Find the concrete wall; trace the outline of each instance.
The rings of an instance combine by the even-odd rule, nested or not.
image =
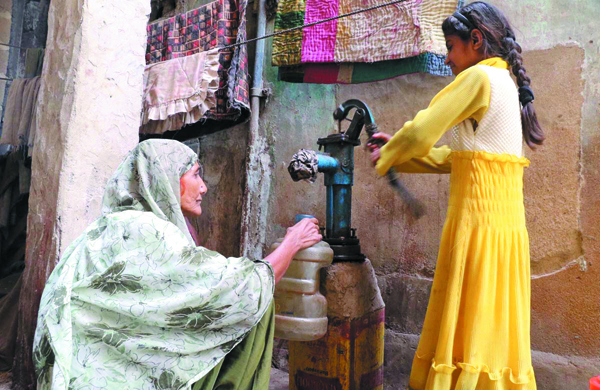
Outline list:
[[[600,373],[600,320],[600,300],[595,292],[600,269],[600,228],[596,222],[600,211],[600,202],[593,189],[600,184],[600,110],[600,35],[597,31],[595,19],[600,13],[600,3],[593,1],[566,2],[562,0],[495,1],[512,22],[525,52],[524,59],[536,96],[535,108],[548,137],[546,144],[538,150],[527,152],[533,164],[526,172],[525,187],[528,226],[531,238],[532,272],[532,343],[535,367],[540,389],[587,389],[587,378]],[[405,384],[424,317],[447,205],[448,177],[439,175],[403,175],[402,180],[410,190],[426,204],[427,216],[415,221],[384,180],[377,178],[367,159],[367,153],[359,148],[356,152],[356,169],[353,209],[353,223],[361,240],[364,252],[373,261],[387,306],[386,387],[397,389]],[[350,86],[298,85],[277,82],[276,69],[266,65],[265,79],[272,84],[274,95],[262,114],[261,124],[271,146],[269,152],[272,159],[271,192],[266,204],[268,224],[264,228],[267,239],[264,248],[283,233],[296,213],[313,213],[324,222],[324,192],[321,178],[314,185],[292,182],[285,168],[293,153],[301,147],[316,148],[316,139],[332,132],[334,125],[331,114],[337,104],[349,98],[362,98],[372,109],[381,130],[392,133],[424,107],[437,92],[452,79],[425,75],[411,75],[376,83]],[[258,180],[250,174],[246,180]]]
[[[195,221],[201,240],[201,245],[216,251],[226,256],[239,256],[241,229],[242,202],[245,173],[246,149],[248,130],[247,124],[242,124],[226,131],[211,134],[200,138],[199,159],[204,168],[204,174],[203,178],[208,188],[207,194],[203,196],[203,215]]]
[[[39,299],[47,277],[65,249],[99,213],[104,185],[126,153],[137,144],[142,90],[142,77],[145,64],[145,29],[150,8],[149,1],[86,0],[54,2],[50,6],[47,48],[42,76],[38,117],[40,131],[37,137],[33,157],[26,262],[20,305],[19,330],[13,378],[17,389],[34,388],[35,382],[31,365],[31,345]]]

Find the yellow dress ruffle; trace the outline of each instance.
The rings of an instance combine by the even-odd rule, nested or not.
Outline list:
[[[451,155],[451,187],[448,213],[442,236],[438,260],[428,308],[420,341],[413,364],[409,385],[413,390],[535,390],[536,385],[531,362],[530,341],[530,262],[528,234],[526,229],[523,199],[523,169],[530,164],[527,159],[505,154],[501,155],[484,152],[454,151]]]

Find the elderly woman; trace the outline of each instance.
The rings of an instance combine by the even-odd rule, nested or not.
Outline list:
[[[103,200],[102,216],[95,221],[71,244],[50,276],[42,296],[34,345],[34,355],[39,389],[243,389],[268,389],[273,332],[273,316],[272,301],[274,285],[283,275],[296,252],[321,240],[316,220],[304,220],[288,230],[282,245],[264,260],[251,261],[245,258],[226,258],[218,253],[196,245],[187,218],[202,214],[202,197],[207,192],[195,152],[179,142],[166,140],[148,140],[138,145],[124,160],[108,183]]]

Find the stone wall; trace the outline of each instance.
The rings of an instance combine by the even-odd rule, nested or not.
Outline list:
[[[203,178],[208,188],[208,192],[203,197],[203,215],[195,221],[200,234],[201,244],[226,256],[239,256],[241,229],[242,200],[245,174],[246,149],[248,129],[246,123],[228,130],[201,137],[199,151],[200,161],[204,168],[204,174]]]

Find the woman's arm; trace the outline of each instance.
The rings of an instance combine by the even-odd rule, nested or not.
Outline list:
[[[420,111],[412,121],[408,121],[380,150],[380,155],[376,165],[377,173],[383,177],[392,166],[401,167],[407,162],[414,158],[422,158],[428,156],[433,146],[447,130],[468,118],[473,118],[477,121],[481,120],[489,105],[491,89],[486,72],[475,65],[458,75],[454,81],[436,95],[427,109]]]
[[[288,228],[282,243],[279,247],[264,259],[266,261],[272,265],[275,277],[275,283],[279,282],[285,273],[295,254],[301,250],[309,247],[321,241],[322,237],[319,231],[318,220],[313,218],[311,219],[305,218],[292,227]]]

